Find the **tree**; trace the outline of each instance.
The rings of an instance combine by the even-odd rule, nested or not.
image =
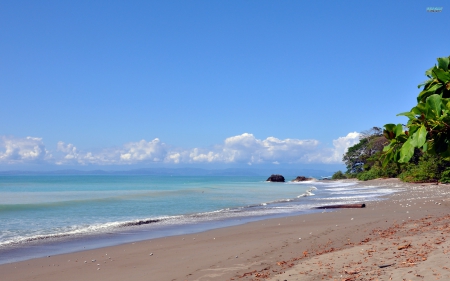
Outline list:
[[[407,125],[397,124],[385,124],[383,134],[389,141],[389,144],[384,148],[382,157],[384,167],[389,163],[408,163],[415,153],[415,150],[420,149],[427,154],[434,155],[438,155],[445,160],[450,160],[450,76],[449,67],[450,57],[437,58],[438,64],[426,71],[425,74],[429,79],[424,83],[419,85],[418,88],[424,87],[417,97],[417,105],[408,112],[398,114],[398,116],[405,116],[409,119]]]
[[[343,172],[339,170],[340,171],[335,172],[332,176],[332,179],[335,180],[341,179],[345,179],[347,178]]]
[[[357,174],[370,169],[379,158],[374,156],[380,154],[384,147],[387,143],[387,141],[383,134],[382,129],[378,127],[374,127],[369,130],[361,133],[360,142],[351,147],[349,147],[347,152],[343,155],[343,161],[346,165],[347,169],[347,174]]]

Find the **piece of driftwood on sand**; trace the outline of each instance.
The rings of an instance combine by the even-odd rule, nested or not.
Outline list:
[[[352,204],[336,205],[332,205],[316,207],[313,209],[329,209],[346,208],[364,208],[367,206],[364,203],[362,204]]]

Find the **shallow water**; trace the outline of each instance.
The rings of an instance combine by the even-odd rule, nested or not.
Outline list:
[[[117,244],[145,239],[193,232],[242,223],[259,219],[309,213],[313,207],[328,204],[339,204],[360,201],[377,200],[381,196],[395,191],[387,188],[361,187],[351,183],[327,181],[316,181],[296,183],[270,183],[259,177],[206,176],[202,177],[186,176],[120,176],[104,175],[48,176],[0,176],[0,263],[2,263],[44,255]],[[59,249],[61,244],[65,245],[63,250]]]

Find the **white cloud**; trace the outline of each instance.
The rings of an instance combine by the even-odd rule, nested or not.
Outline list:
[[[57,145],[57,151],[64,153],[55,163],[59,165],[68,164],[79,164],[83,165],[90,164],[102,165],[121,164],[130,164],[150,162],[163,162],[167,154],[166,149],[166,145],[157,138],[148,142],[144,140],[137,142],[131,142],[124,145],[120,148],[114,148],[104,149],[98,152],[81,152],[72,144],[66,144],[60,141]],[[180,163],[176,154],[171,154],[169,158],[173,161],[171,162]]]
[[[176,164],[181,163],[245,163],[249,165],[264,163],[280,164],[293,163],[341,163],[342,156],[348,148],[359,141],[359,133],[353,132],[333,140],[333,147],[325,147],[316,140],[282,139],[271,137],[264,139],[258,139],[252,134],[246,133],[226,138],[223,143],[209,148],[195,148],[191,149],[175,148],[163,143],[157,138],[151,141],[142,140],[137,142],[130,142],[116,148],[107,148],[96,152],[90,151],[81,151],[71,143],[58,142],[56,151],[53,157],[45,148],[42,139],[29,137],[20,139],[21,138],[2,137],[0,149],[0,163],[17,163],[35,161],[44,161],[58,165],[71,164],[88,165],[86,164],[104,165],[150,163],[155,162]]]
[[[356,132],[352,132],[347,134],[347,136],[343,137],[339,137],[338,139],[334,140],[333,141],[334,148],[332,157],[330,158],[330,162],[338,162],[342,161],[342,159],[343,155],[347,152],[348,148],[356,144],[360,141],[360,138],[361,134]]]
[[[337,139],[333,140],[333,148],[324,148],[320,150],[314,152],[307,155],[308,162],[314,162],[330,164],[333,163],[342,163],[342,157],[346,152],[348,148],[359,142],[361,134],[356,132],[352,132],[347,134],[348,135],[344,137],[340,137]]]
[[[77,148],[72,144],[67,144],[67,145],[63,142],[61,141],[57,143],[57,151],[60,151],[66,154],[63,159],[64,159],[62,163],[62,161],[60,161],[56,164],[63,164],[63,162],[72,161],[77,161],[77,158],[79,158],[79,154],[77,152]]]
[[[143,162],[147,161],[154,162],[163,162],[164,159],[167,153],[165,147],[166,145],[156,138],[152,141],[148,142],[144,140],[137,142],[131,142],[125,145],[124,146],[124,151],[120,155],[120,159],[125,162]]]
[[[300,162],[309,151],[315,149],[319,143],[317,140],[307,140],[289,139],[281,140],[274,137],[269,137],[263,140],[255,138],[252,134],[244,133],[244,134],[227,138],[222,145],[216,146],[213,150],[208,150],[196,148],[190,151],[190,162],[204,162],[247,163],[249,164],[271,162],[285,163]]]
[[[30,137],[22,138],[18,138],[2,136],[0,139],[0,163],[5,163],[9,164],[18,163],[37,162],[45,160],[51,158],[51,156],[45,147],[44,143],[42,142],[42,138]]]

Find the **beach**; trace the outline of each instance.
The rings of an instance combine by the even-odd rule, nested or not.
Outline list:
[[[450,244],[448,240],[450,228],[449,201],[450,187],[446,185],[418,184],[406,184],[394,179],[379,179],[358,184],[402,189],[402,191],[388,196],[385,200],[369,202],[362,209],[340,209],[318,213],[263,220],[197,233],[159,238],[120,245],[39,258],[0,265],[1,280],[233,280],[434,280],[450,278]]]

